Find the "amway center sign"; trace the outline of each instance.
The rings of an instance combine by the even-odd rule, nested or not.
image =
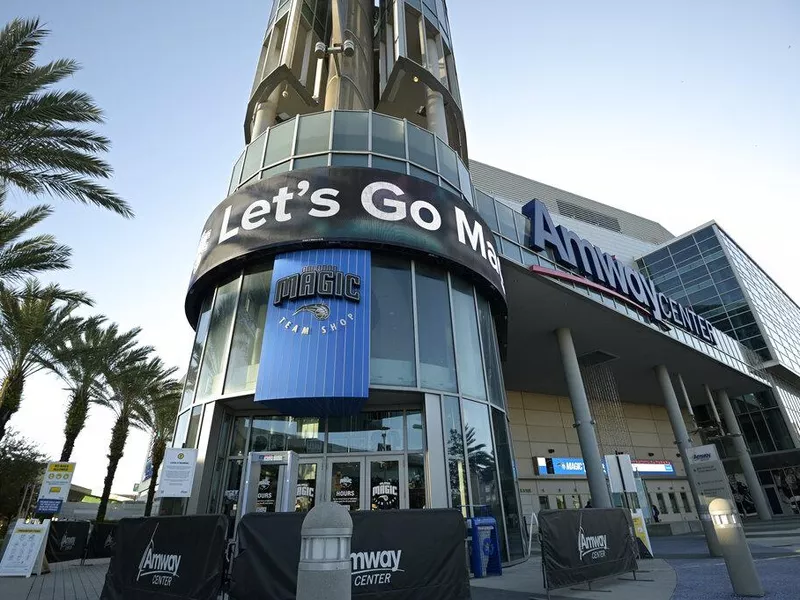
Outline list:
[[[249,255],[275,254],[279,251],[336,245],[370,248],[394,247],[403,250],[434,255],[476,275],[495,296],[506,298],[500,263],[491,230],[474,209],[461,198],[439,186],[410,176],[376,169],[323,167],[289,172],[246,186],[222,202],[207,220],[200,241],[189,287],[186,308],[190,318],[199,310],[197,292],[210,272]]]

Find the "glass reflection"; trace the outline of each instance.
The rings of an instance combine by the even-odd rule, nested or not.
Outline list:
[[[443,401],[443,415],[449,479],[450,504],[452,508],[460,509],[465,517],[469,516],[469,508],[465,455],[459,401],[458,397],[444,396]]]
[[[315,506],[317,474],[317,463],[298,464],[298,477],[296,489],[296,497],[295,512],[306,512],[310,510]]]
[[[328,440],[327,449],[329,453],[398,451],[404,449],[403,438],[403,411],[378,411],[349,416],[333,417],[328,417]]]
[[[408,410],[406,413],[407,450],[420,450],[424,449],[424,442],[425,434],[421,410]]]
[[[321,453],[323,449],[324,432],[320,426],[320,420],[315,417],[306,417],[298,418],[283,416],[275,416],[271,417],[257,417],[253,418],[250,451],[261,452],[292,450],[300,454],[315,453]]]
[[[269,298],[272,270],[267,270],[245,275],[239,300],[224,391],[230,393],[254,390],[256,382],[262,346],[265,322]]]
[[[519,506],[517,500],[517,484],[515,480],[513,457],[510,445],[505,413],[492,408],[492,420],[498,467],[499,471],[503,505],[506,517],[505,528],[509,541],[511,560],[524,557],[525,551],[522,536]]]
[[[455,359],[454,354],[447,281],[445,272],[420,264],[416,264],[416,287],[421,387],[452,391],[456,391]]]
[[[384,460],[382,461],[369,461],[370,477],[370,508],[373,510],[388,510],[400,508],[400,464],[398,460]]]
[[[478,305],[482,347],[489,391],[489,398],[492,404],[505,409],[505,393],[500,362],[494,321],[489,303],[484,299],[478,297]]]
[[[458,371],[459,385],[462,394],[486,400],[485,384],[481,356],[481,348],[473,289],[471,285],[457,278],[451,278],[452,288],[453,313],[455,322],[457,350],[456,355]]]
[[[192,404],[194,394],[196,379],[203,348],[207,337],[210,318],[211,306],[213,295],[209,295],[203,302],[197,324],[195,339],[192,349],[189,366],[187,370],[186,380],[181,403],[181,409],[185,408]]]
[[[222,377],[226,357],[228,341],[236,302],[239,283],[238,277],[219,288],[214,303],[208,337],[203,356],[201,368],[197,386],[197,403],[221,393],[223,384]]]
[[[372,261],[370,379],[373,384],[416,386],[410,261],[374,255]]]
[[[409,505],[409,509],[423,509],[427,507],[426,493],[424,456],[421,454],[409,454],[407,458],[408,470],[408,483]]]

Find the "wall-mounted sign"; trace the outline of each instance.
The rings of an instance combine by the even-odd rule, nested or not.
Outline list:
[[[323,247],[331,243],[384,248],[388,246],[439,257],[478,276],[492,296],[505,298],[502,273],[491,230],[477,212],[459,197],[439,186],[407,175],[367,168],[322,168],[289,172],[246,186],[222,202],[209,217],[202,233],[187,296],[186,311],[193,323],[203,294],[194,293],[212,282],[202,283],[208,273],[229,262],[251,254],[273,253],[298,248]]]
[[[319,249],[299,251],[278,255],[274,262],[270,303],[267,315],[255,396],[255,401],[267,401],[286,414],[316,416],[359,412],[369,390],[371,254],[368,250],[342,249]]]
[[[562,475],[585,476],[586,472],[583,459],[575,457],[536,457],[538,475]],[[637,471],[641,475],[675,475],[674,465],[669,461],[661,460],[632,459],[631,464],[633,471]],[[604,471],[608,471],[604,460],[603,465]]]
[[[197,458],[197,449],[183,448],[167,448],[165,454],[158,482],[157,496],[161,498],[166,497],[190,497],[193,483]]]
[[[69,462],[51,462],[46,466],[41,487],[38,497],[39,500],[56,500],[61,502],[55,512],[60,510],[61,504],[67,501],[70,488],[75,469],[75,463]],[[45,503],[45,507],[51,508],[56,504],[52,502]]]
[[[528,244],[534,251],[542,251],[548,248],[553,250],[556,261],[568,268],[577,270],[587,278],[624,297],[646,310],[656,322],[668,322],[687,331],[711,344],[716,344],[713,327],[707,320],[657,290],[653,281],[637,271],[623,264],[574,232],[561,225],[555,226],[546,206],[540,200],[533,200],[522,207],[522,213],[530,219],[531,226]]]

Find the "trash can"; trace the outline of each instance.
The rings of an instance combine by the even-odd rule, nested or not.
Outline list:
[[[474,577],[481,578],[491,575],[502,575],[502,571],[499,538],[496,520],[492,517],[475,517],[467,520],[468,538],[470,542],[470,563]]]

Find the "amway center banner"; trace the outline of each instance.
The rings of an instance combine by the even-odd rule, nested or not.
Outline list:
[[[275,260],[255,397],[255,401],[267,401],[286,414],[307,415],[346,414],[358,412],[368,395],[370,346],[370,290],[371,256],[368,250],[342,249],[318,249],[279,254]]]

